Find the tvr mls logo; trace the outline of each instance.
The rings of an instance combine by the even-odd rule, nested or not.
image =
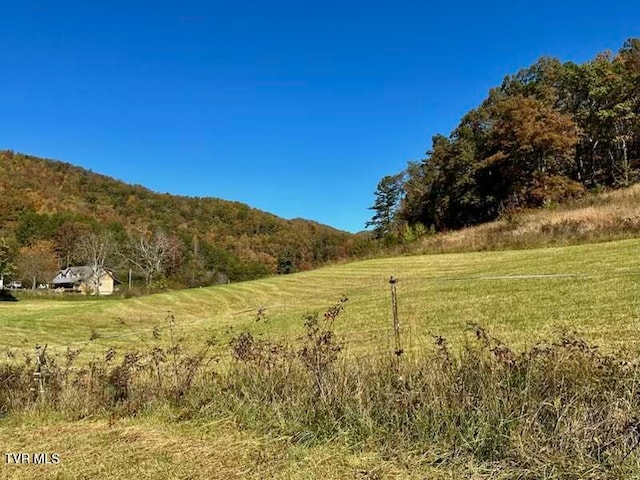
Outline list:
[[[60,455],[56,453],[26,453],[22,452],[16,453],[10,452],[5,454],[5,464],[26,465],[30,464],[39,465],[56,465],[60,463]]]

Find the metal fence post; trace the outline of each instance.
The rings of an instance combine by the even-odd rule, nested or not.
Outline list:
[[[391,290],[391,299],[393,320],[393,324],[395,343],[395,350],[394,352],[399,364],[399,359],[403,352],[401,341],[400,326],[398,314],[398,310],[397,293],[396,289],[397,279],[391,276],[389,282]]]

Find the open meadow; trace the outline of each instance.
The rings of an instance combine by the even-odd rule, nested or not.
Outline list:
[[[432,342],[434,335],[444,336],[452,343],[460,342],[469,323],[477,323],[511,345],[524,346],[567,330],[575,331],[586,339],[603,347],[634,347],[640,340],[638,317],[640,310],[640,239],[605,243],[526,250],[395,257],[348,263],[297,274],[207,288],[175,291],[130,299],[76,297],[72,299],[23,296],[19,302],[0,302],[0,348],[30,350],[37,344],[48,344],[50,351],[63,351],[68,347],[85,349],[138,348],[143,340],[152,341],[153,328],[167,329],[169,314],[175,318],[175,333],[196,346],[209,337],[222,343],[243,330],[292,342],[301,335],[303,314],[324,310],[343,296],[348,298],[347,308],[336,324],[336,332],[346,341],[348,353],[378,353],[389,348],[392,331],[389,283],[390,275],[397,278],[398,300],[403,339],[408,349]],[[263,321],[256,321],[261,308]]]
[[[61,364],[68,348],[80,350],[79,365],[100,358],[112,347],[116,352],[148,350],[175,340],[194,352],[211,338],[222,365],[233,363],[229,341],[247,330],[256,338],[293,346],[305,341],[304,316],[310,312],[322,312],[345,296],[347,306],[334,321],[334,331],[342,346],[335,374],[310,369],[318,381],[307,385],[305,370],[276,359],[266,365],[245,354],[246,364],[229,376],[222,387],[139,407],[118,407],[92,410],[90,400],[60,400],[61,409],[37,405],[6,412],[0,423],[0,442],[6,452],[55,452],[62,458],[60,465],[1,465],[0,478],[156,478],[637,478],[640,463],[626,423],[637,409],[636,371],[618,369],[579,343],[568,347],[566,363],[555,349],[542,364],[532,355],[522,359],[529,373],[513,370],[510,359],[497,361],[474,348],[462,356],[453,375],[439,375],[451,367],[421,362],[422,351],[433,351],[436,337],[445,337],[454,356],[474,339],[472,324],[478,324],[518,353],[543,340],[555,341],[569,331],[606,352],[624,352],[636,356],[640,341],[640,272],[638,265],[639,239],[594,244],[526,250],[395,257],[340,264],[308,272],[248,282],[124,299],[21,297],[18,302],[0,302],[1,351],[13,359],[32,353],[36,344],[45,345]],[[392,358],[393,340],[389,278],[396,276],[402,344],[407,360],[407,374],[385,376],[390,370],[374,363]],[[457,378],[470,393],[451,401],[446,385]],[[579,381],[571,378],[583,361],[600,365]],[[548,387],[534,381],[554,361]],[[339,366],[350,358],[373,362],[366,365]],[[399,397],[412,399],[396,419]]]

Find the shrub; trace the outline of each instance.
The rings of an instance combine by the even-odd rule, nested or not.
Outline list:
[[[545,206],[554,203],[561,203],[584,196],[586,193],[586,189],[581,183],[574,181],[567,177],[554,175],[549,176],[545,175],[536,175],[526,191],[525,197],[527,206]]]
[[[0,289],[0,301],[17,301],[17,298],[9,291],[4,289]]]

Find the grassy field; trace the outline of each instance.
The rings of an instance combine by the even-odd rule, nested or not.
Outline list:
[[[605,347],[634,346],[640,339],[637,321],[640,304],[639,239],[597,244],[529,250],[397,257],[350,263],[292,275],[201,289],[177,291],[130,299],[78,299],[71,301],[47,298],[24,298],[17,302],[0,302],[0,348],[30,349],[36,344],[48,344],[50,349],[62,351],[68,346],[79,348],[135,348],[144,339],[150,340],[153,326],[166,327],[169,313],[176,318],[176,333],[195,344],[212,335],[222,342],[243,329],[293,342],[302,332],[302,316],[306,313],[323,310],[344,295],[349,298],[348,307],[336,327],[352,352],[374,352],[388,347],[390,335],[390,300],[388,279],[392,275],[398,278],[399,310],[406,347],[416,347],[438,335],[446,336],[453,344],[460,341],[469,322],[479,323],[497,336],[512,344],[524,346],[567,329],[576,331],[587,339]],[[260,307],[265,308],[267,322],[255,322]]]
[[[169,314],[176,318],[174,333],[195,347],[209,337],[217,337],[221,349],[231,337],[244,330],[293,343],[303,334],[302,318],[305,313],[324,310],[344,295],[350,300],[336,324],[336,332],[345,342],[347,356],[387,355],[391,348],[391,313],[388,277],[398,277],[399,312],[405,349],[416,352],[442,334],[454,347],[461,346],[468,334],[468,323],[478,323],[511,345],[524,349],[542,339],[557,338],[561,331],[570,330],[607,350],[636,350],[639,345],[640,273],[637,262],[640,239],[597,244],[512,251],[395,257],[344,264],[298,274],[210,288],[172,292],[130,299],[66,299],[23,297],[17,302],[0,303],[0,349],[29,351],[37,344],[47,344],[53,352],[63,352],[69,346],[83,349],[87,357],[108,348],[135,349],[154,345],[153,327],[160,327],[166,339]],[[76,421],[37,412],[12,414],[0,419],[0,443],[6,452],[56,452],[63,458],[59,466],[20,466],[0,464],[0,478],[119,478],[474,478],[517,478],[518,469],[468,462],[439,464],[432,452],[407,451],[405,456],[388,455],[376,445],[353,443],[341,436],[309,445],[292,443],[291,437],[272,436],[249,428],[233,416],[184,419],[176,410],[152,409],[133,418],[109,418],[99,415]],[[259,308],[265,308],[267,321],[256,321]],[[566,478],[550,470],[548,476],[529,478]]]

